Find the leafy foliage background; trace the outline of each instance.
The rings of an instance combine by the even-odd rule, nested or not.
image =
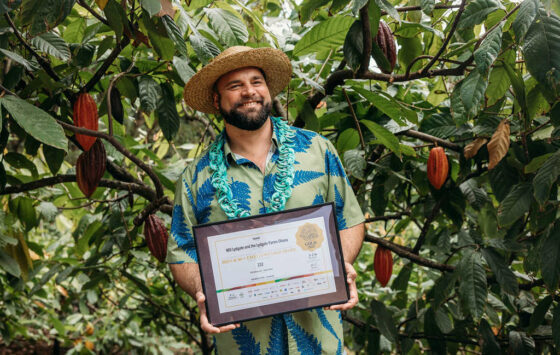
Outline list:
[[[360,305],[344,315],[346,348],[357,353],[399,352],[403,353],[475,351],[485,353],[558,353],[560,346],[560,223],[558,219],[558,178],[560,174],[560,6],[557,1],[313,0],[302,1],[178,0],[1,0],[0,5],[0,151],[0,343],[39,339],[72,353],[142,351],[160,353],[180,351],[210,353],[212,341],[199,330],[195,303],[176,287],[167,268],[149,255],[142,233],[143,219],[156,212],[169,226],[175,180],[186,164],[205,149],[223,125],[219,118],[194,112],[182,103],[182,87],[196,71],[224,49],[232,45],[270,46],[284,50],[292,60],[294,72],[289,88],[275,100],[274,111],[296,125],[320,132],[336,143],[368,221],[367,237],[357,262]],[[103,140],[108,154],[106,173],[92,199],[85,199],[75,183],[75,163],[80,153],[74,133],[89,133]],[[99,105],[100,127],[97,133],[77,129],[72,122],[72,104],[79,92],[89,92]],[[446,148],[451,174],[441,191],[430,187],[425,168],[430,147],[436,145]],[[392,74],[382,74],[378,68],[387,66],[373,42],[380,19],[388,24],[397,42],[398,62]],[[386,288],[375,282],[373,256],[376,244],[392,250],[395,261],[393,278]],[[125,111],[123,122],[117,122],[111,109],[110,90],[117,92]]]

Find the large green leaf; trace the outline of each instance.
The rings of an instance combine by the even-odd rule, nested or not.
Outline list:
[[[522,182],[512,187],[512,188],[508,194],[501,203],[498,209],[498,221],[501,226],[508,226],[514,223],[518,219],[528,212],[532,201],[532,185],[526,182]]]
[[[344,163],[351,175],[361,180],[364,180],[364,172],[366,165],[366,161],[364,157],[364,151],[357,149],[351,149],[344,152]]]
[[[140,103],[142,109],[149,113],[155,110],[161,96],[161,90],[157,82],[150,76],[143,76],[138,79],[138,83]]]
[[[44,52],[57,58],[64,61],[69,59],[71,54],[67,44],[64,40],[56,34],[52,32],[48,32],[43,34],[36,37],[31,40],[31,44],[35,47],[40,51]]]
[[[542,244],[541,251],[541,275],[546,284],[552,290],[557,290],[560,279],[560,223],[558,220],[550,230],[546,238]]]
[[[205,10],[210,24],[222,42],[227,46],[231,46],[244,44],[248,40],[249,34],[245,25],[237,16],[226,10],[219,8],[211,8]]]
[[[527,31],[533,22],[537,14],[540,4],[539,0],[526,0],[521,3],[519,10],[517,12],[516,17],[512,25],[514,32],[518,42],[522,41]]]
[[[546,314],[552,303],[552,297],[549,295],[540,301],[534,310],[531,316],[529,328],[528,327],[528,332],[531,332],[537,328],[544,320]]]
[[[19,266],[16,260],[15,260],[1,249],[0,250],[0,267],[10,274],[16,277],[20,277],[21,273],[20,267]]]
[[[4,155],[4,159],[8,164],[17,169],[23,169],[27,170],[32,174],[33,178],[38,178],[38,171],[35,165],[28,159],[24,155],[14,152],[9,152]]]
[[[1,48],[0,47],[0,52],[15,62],[21,64],[25,69],[29,71],[33,71],[37,69],[39,67],[34,63],[29,61],[17,53]]]
[[[498,55],[501,48],[502,40],[502,33],[503,23],[502,23],[491,31],[487,36],[482,42],[478,49],[474,53],[474,58],[477,65],[477,69],[482,73],[486,73]]]
[[[189,40],[198,58],[203,64],[207,64],[211,60],[220,53],[219,48],[213,43],[205,37],[199,34],[194,34],[189,36]]]
[[[172,140],[179,128],[180,124],[180,119],[176,107],[173,88],[169,83],[162,83],[160,86],[162,94],[157,106],[156,112],[162,132],[167,140]]]
[[[494,105],[499,100],[504,96],[510,86],[510,81],[505,68],[501,66],[496,65],[492,67],[488,81],[489,81],[485,94],[487,101],[487,105],[490,106]]]
[[[195,74],[194,70],[190,67],[187,60],[181,57],[174,56],[173,60],[173,64],[179,75],[184,84],[186,84],[191,77]]]
[[[63,150],[54,148],[48,145],[43,145],[43,154],[44,156],[50,171],[54,175],[57,173],[61,166],[65,156],[65,152]]]
[[[140,24],[143,31],[147,33],[151,44],[156,53],[164,60],[171,60],[175,52],[175,47],[174,43],[167,35],[165,27],[161,19],[157,17],[150,18],[145,11],[141,18]]]
[[[461,95],[461,100],[465,108],[471,117],[477,114],[483,101],[485,92],[488,84],[487,75],[484,74],[477,70],[474,70],[463,80],[460,91]]]
[[[127,21],[126,15],[121,5],[114,0],[109,0],[104,9],[104,13],[109,25],[115,32],[116,38],[121,38]]]
[[[176,48],[181,55],[188,58],[187,48],[186,43],[181,32],[181,31],[173,19],[168,15],[164,15],[161,19],[166,29],[168,36],[172,39],[175,44]]]
[[[363,51],[363,42],[362,25],[361,21],[358,20],[353,23],[348,32],[345,39],[343,47],[344,57],[349,67],[354,70],[358,69],[361,63]]]
[[[29,134],[42,143],[67,151],[68,142],[63,130],[59,124],[48,114],[39,108],[15,96],[7,96],[1,99],[0,103],[12,116],[15,121]]]
[[[464,310],[470,312],[474,319],[480,319],[484,312],[487,299],[487,286],[485,270],[482,264],[480,253],[472,251],[470,251],[462,258],[457,267],[457,270],[460,278],[459,293],[460,298],[465,307]]]
[[[549,198],[551,188],[558,178],[560,174],[560,153],[556,153],[549,157],[543,164],[538,171],[536,175],[533,180],[533,184],[534,198],[538,201],[540,205],[545,205],[544,204]]]
[[[390,16],[398,22],[400,23],[401,20],[397,10],[395,8],[388,0],[375,0],[375,2],[381,10],[383,10]]]
[[[382,302],[375,300],[371,301],[371,307],[372,315],[379,330],[382,335],[392,342],[396,342],[398,339],[398,335],[396,327],[391,314]]]
[[[557,88],[560,84],[560,18],[553,13],[547,14],[546,10],[541,8],[527,32],[522,47],[522,49],[528,70],[537,81],[549,88],[555,89],[557,93],[560,92]]]
[[[497,0],[473,0],[469,1],[461,17],[459,24],[459,28],[468,28],[473,27],[478,24],[482,23],[489,14],[499,9],[503,9],[503,5]]]
[[[343,44],[347,33],[354,21],[353,17],[345,16],[335,16],[316,25],[299,40],[296,44],[293,51],[294,56],[299,56],[329,49],[335,49]]]
[[[401,153],[399,141],[397,137],[384,127],[372,121],[368,120],[360,120],[360,123],[367,127],[374,135],[377,140],[386,147],[394,153],[400,158],[401,157]]]
[[[325,5],[331,1],[329,0],[304,0],[301,4],[301,6],[298,13],[301,24],[304,25],[311,17],[314,11]]]
[[[517,295],[519,291],[516,277],[506,263],[503,256],[502,256],[493,249],[491,248],[482,248],[482,254],[484,258],[490,267],[495,276],[503,291],[512,295]]]
[[[405,117],[408,121],[416,124],[418,119],[415,112],[403,106],[391,96],[379,91],[370,91],[359,86],[352,86],[353,89],[369,101],[372,105],[395,121],[401,126],[407,126],[407,122],[403,121]]]
[[[420,131],[424,132],[428,134],[433,135],[440,138],[446,139],[452,136],[454,136],[460,133],[459,129],[449,114],[437,114],[437,113],[423,119],[420,126]]]
[[[29,26],[29,32],[32,36],[49,31],[62,22],[69,14],[76,0],[51,0],[47,1],[43,0],[23,0],[20,13],[20,20],[22,25]]]
[[[150,16],[154,16],[160,12],[162,8],[160,0],[140,0],[140,5],[141,3],[142,8],[148,12]]]

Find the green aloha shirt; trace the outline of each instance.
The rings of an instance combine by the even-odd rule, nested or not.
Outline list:
[[[215,335],[216,353],[235,354],[342,354],[344,350],[343,342],[342,319],[339,311],[326,311],[321,308],[314,309],[244,322],[236,330]],[[337,221],[340,231],[364,222],[364,217],[336,151],[331,142],[317,133],[302,129],[291,127],[296,133],[294,142],[295,158],[295,173],[292,193],[284,209],[289,209],[334,201]],[[207,151],[186,167],[177,183],[167,258],[167,263],[198,263],[191,225],[227,220],[226,216],[217,202],[209,168],[209,155]],[[265,213],[273,193],[277,170],[276,163],[279,156],[277,148],[276,125],[273,125],[273,153],[266,165],[265,174],[251,161],[232,153],[226,140],[224,150],[227,172],[234,198],[253,215]]]

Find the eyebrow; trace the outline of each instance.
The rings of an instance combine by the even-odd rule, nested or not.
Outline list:
[[[265,78],[261,75],[255,75],[250,78],[251,81],[256,80],[265,80]],[[233,80],[227,83],[226,83],[224,87],[228,87],[234,84],[241,83],[241,80]]]

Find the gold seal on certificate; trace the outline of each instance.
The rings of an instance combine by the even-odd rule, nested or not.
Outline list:
[[[289,312],[347,302],[348,292],[344,265],[333,204],[329,203],[280,212],[197,226],[193,228],[203,288],[206,296],[207,313],[211,324],[220,325]]]
[[[313,251],[319,248],[323,242],[324,238],[321,228],[317,224],[311,223],[306,223],[299,227],[296,233],[296,244],[304,250],[309,251]]]

